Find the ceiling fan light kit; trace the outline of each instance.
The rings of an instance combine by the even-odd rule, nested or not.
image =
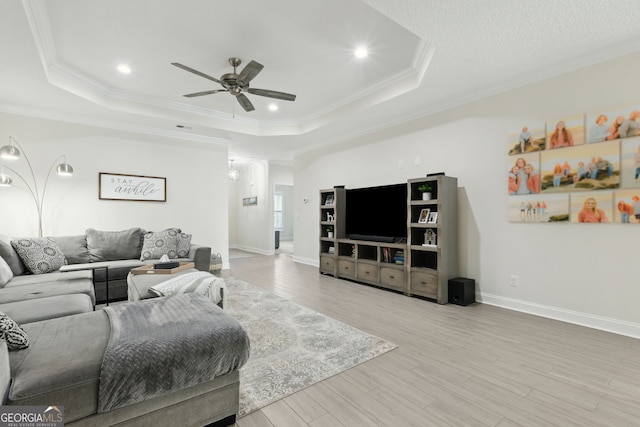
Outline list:
[[[256,61],[250,61],[238,75],[237,68],[242,62],[239,58],[229,58],[229,62],[234,68],[233,72],[224,74],[218,79],[179,63],[175,62],[172,65],[199,76],[215,82],[221,85],[225,89],[217,89],[187,94],[182,96],[190,98],[214,94],[221,92],[227,92],[234,96],[242,107],[247,112],[254,111],[255,108],[245,93],[271,98],[289,101],[295,101],[297,95],[265,89],[250,88],[250,83],[260,72],[264,67]]]

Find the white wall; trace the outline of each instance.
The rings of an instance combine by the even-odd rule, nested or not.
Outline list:
[[[274,254],[273,235],[272,190],[269,186],[269,164],[265,161],[253,161],[248,163],[234,165],[240,172],[240,180],[231,185],[235,193],[230,201],[233,205],[229,210],[235,214],[229,226],[235,228],[232,233],[233,239],[230,243],[231,247],[242,249],[267,255]],[[243,206],[243,198],[257,197],[258,205]]]
[[[395,127],[343,145],[352,147],[336,153],[330,150],[299,156],[295,160],[295,205],[297,220],[295,226],[295,260],[318,265],[318,190],[344,184],[349,188],[397,183],[432,172],[444,171],[448,175],[458,177],[459,193],[460,276],[475,278],[479,296],[483,302],[529,312],[633,336],[640,337],[640,289],[637,271],[637,230],[633,225],[613,224],[517,224],[507,222],[507,198],[505,174],[508,133],[526,123],[550,120],[563,116],[611,110],[640,104],[637,88],[640,69],[640,54],[634,54]],[[519,275],[519,287],[509,287],[509,276]],[[422,166],[414,166],[415,157],[420,157]],[[404,161],[405,168],[399,168],[399,160]]]
[[[87,228],[112,231],[141,227],[147,230],[160,230],[170,227],[181,227],[184,232],[192,234],[194,243],[211,246],[213,252],[221,252],[226,260],[228,253],[228,225],[227,186],[216,184],[227,180],[227,147],[117,131],[0,113],[0,145],[7,145],[9,134],[23,146],[32,164],[40,188],[53,161],[61,154],[67,154],[67,160],[75,169],[74,175],[68,178],[58,177],[54,172],[49,182],[44,207],[44,235],[64,235],[83,234]],[[98,199],[98,172],[104,172],[167,177],[167,202],[110,201]],[[12,236],[37,236],[36,208],[24,185],[14,175],[14,186],[0,189],[0,234]],[[24,158],[7,164],[21,172],[26,179],[29,174]]]

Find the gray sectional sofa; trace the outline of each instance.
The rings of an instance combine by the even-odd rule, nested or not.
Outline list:
[[[66,264],[87,270],[66,272],[54,271],[43,274],[30,274],[19,256],[10,243],[12,238],[0,235],[0,254],[10,266],[14,277],[0,289],[0,311],[3,304],[30,299],[71,294],[87,294],[94,304],[106,302],[107,286],[107,274],[109,299],[113,301],[127,299],[127,286],[126,277],[131,269],[157,260],[164,252],[160,240],[164,243],[169,239],[177,239],[176,234],[187,236],[188,245],[182,253],[170,253],[170,258],[182,261],[194,261],[196,270],[209,271],[212,248],[190,243],[190,235],[185,235],[178,229],[170,229],[159,232],[147,232],[139,227],[121,231],[103,231],[88,229],[84,235],[51,237],[65,258]],[[150,247],[154,250],[145,252],[145,257],[142,250]]]
[[[63,253],[66,264],[88,269],[60,273],[54,257],[42,259],[39,254],[28,260],[29,268],[52,268],[56,271],[30,275],[8,237],[0,236],[0,275],[0,311],[19,324],[30,340],[28,348],[8,352],[6,342],[0,338],[0,402],[12,405],[60,405],[65,407],[65,425],[175,425],[196,426],[213,424],[221,426],[234,424],[239,402],[239,368],[248,360],[249,344],[245,331],[237,323],[233,334],[229,334],[228,326],[224,336],[235,336],[226,371],[205,381],[108,410],[99,408],[99,388],[106,351],[113,341],[113,312],[126,306],[131,310],[156,314],[162,311],[165,298],[121,304],[95,311],[95,304],[105,300],[107,269],[92,267],[108,265],[109,299],[127,299],[126,277],[131,268],[150,263],[164,251],[163,245],[175,237],[175,229],[166,230],[153,236],[138,228],[116,232],[106,232],[89,229],[84,236],[51,237],[55,251]],[[180,253],[171,253],[169,257],[193,261],[198,270],[209,270],[211,248],[183,242]],[[211,311],[211,325],[230,324],[229,316],[209,301],[195,301]],[[146,367],[149,372],[160,370],[171,364],[172,360],[158,360]],[[193,305],[190,301],[185,308],[164,320],[170,323],[183,312],[188,313]],[[150,361],[167,351],[155,350],[147,357]],[[183,369],[182,355],[178,353],[178,362],[172,361],[179,369]],[[220,340],[208,338],[212,347],[221,346]],[[157,324],[157,319],[153,317],[138,324]],[[132,336],[145,336],[136,329]],[[24,242],[28,249],[33,241]],[[9,270],[11,278],[2,272]],[[204,366],[221,365],[216,362]]]

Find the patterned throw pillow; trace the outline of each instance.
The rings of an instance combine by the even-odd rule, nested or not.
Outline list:
[[[151,259],[158,259],[166,254],[171,259],[178,258],[178,236],[179,232],[175,229],[169,229],[159,232],[148,232],[144,234],[143,244],[140,261],[143,261]]]
[[[4,313],[0,312],[0,338],[6,341],[9,350],[18,350],[26,348],[29,346],[29,338],[25,331],[13,320],[5,315]]]
[[[38,238],[24,238],[10,241],[12,246],[18,254],[23,263],[32,274],[43,274],[59,270],[60,267],[67,264],[66,259],[64,255],[54,240],[48,237],[42,237]]]
[[[178,233],[177,250],[177,254],[178,258],[187,258],[189,254],[191,243],[192,234]]]

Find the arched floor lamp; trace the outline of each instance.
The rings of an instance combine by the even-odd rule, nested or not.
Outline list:
[[[65,154],[60,156],[52,163],[47,174],[41,194],[40,193],[34,172],[32,166],[26,153],[20,144],[13,138],[9,136],[9,144],[0,148],[0,158],[7,160],[18,160],[22,155],[27,163],[31,175],[32,185],[19,173],[15,170],[3,164],[0,171],[0,186],[7,187],[13,185],[13,180],[11,176],[5,173],[4,168],[10,171],[23,181],[32,196],[36,206],[38,215],[38,225],[39,237],[43,237],[42,222],[43,204],[49,179],[52,172],[57,161],[62,158],[63,162],[57,165],[56,170],[57,174],[61,176],[71,176],[73,173],[73,167],[67,163]],[[17,146],[13,145],[13,141]]]

